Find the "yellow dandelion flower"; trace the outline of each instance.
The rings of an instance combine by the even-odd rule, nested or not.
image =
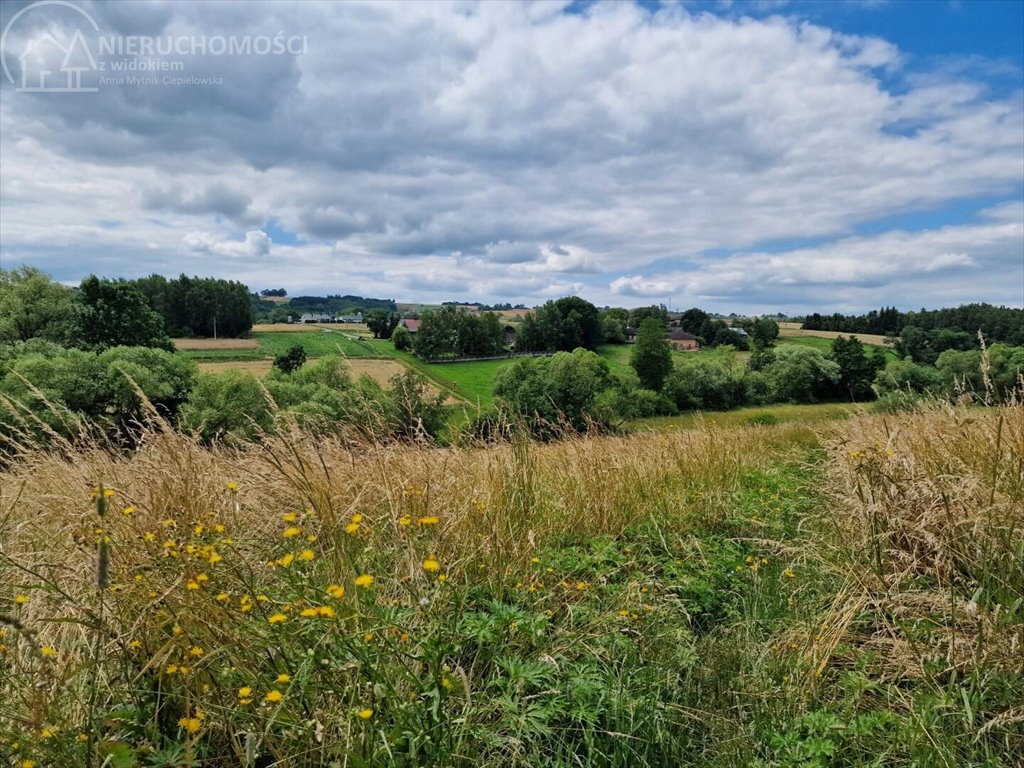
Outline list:
[[[143,537],[144,541],[151,543],[155,541],[157,537],[154,532],[149,531],[149,532],[144,533]]]
[[[214,531],[217,533],[223,533],[227,530],[226,529],[225,525],[219,523],[214,526]]]
[[[287,674],[283,673],[278,675],[275,682],[278,684],[286,684],[291,682],[291,677]]]
[[[193,657],[200,657],[204,655],[205,651],[204,649],[198,646],[192,646],[189,651],[189,655]]]
[[[198,717],[183,717],[178,721],[178,725],[188,733],[193,734],[199,731],[202,726],[202,719]]]
[[[783,575],[788,578],[795,578],[796,575],[792,568],[788,567],[783,571]]]
[[[277,690],[268,691],[264,698],[265,702],[273,703],[280,702],[284,697],[283,693]]]
[[[293,538],[301,534],[302,532],[300,528],[296,526],[290,526],[284,530],[282,534],[284,538]]]
[[[44,727],[39,734],[42,739],[49,739],[54,737],[57,733],[56,729],[48,727]]]
[[[354,581],[356,586],[361,587],[368,588],[373,584],[375,579],[372,575],[364,574],[357,577]]]
[[[541,562],[539,557],[532,557],[531,559],[531,563],[536,564],[540,563]]]
[[[292,553],[287,553],[276,561],[275,560],[276,564],[282,567],[289,567],[296,557]]]
[[[178,664],[173,664],[168,664],[165,668],[165,673],[169,675],[175,675],[179,670]]]
[[[352,522],[347,524],[345,528],[345,532],[349,534],[353,534],[357,533],[360,529],[360,523]]]
[[[442,584],[446,582],[448,578],[447,574],[440,574],[437,578],[438,583]]]
[[[298,520],[298,515],[293,512],[291,513],[287,513],[282,516],[282,520],[287,523],[296,523]]]
[[[34,760],[28,759],[24,759],[18,764],[20,768],[37,768],[37,764]]]
[[[56,648],[52,646],[42,646],[40,649],[40,655],[45,658],[55,658],[58,656],[58,652]]]
[[[264,603],[269,601],[269,597],[268,596],[264,594],[259,594],[261,595],[257,595],[256,600],[259,602]]]
[[[253,691],[252,687],[246,686],[238,689],[237,694],[239,698],[244,698],[251,697]]]
[[[439,518],[436,516],[425,516],[420,518],[416,521],[421,525],[435,525],[439,523]]]
[[[215,564],[223,561],[223,557],[215,552],[211,552],[207,559],[210,564]]]
[[[18,605],[24,605],[29,601],[29,597],[23,594],[20,594],[15,597],[15,603]]]
[[[345,593],[345,587],[338,585],[334,584],[330,585],[326,588],[326,593],[331,597],[336,599],[340,599],[344,597]]]
[[[309,534],[311,535],[307,535],[306,540],[307,542],[312,543],[316,541],[318,537],[313,534]]]
[[[227,489],[231,492],[236,492],[239,487],[239,483],[232,481],[226,483]]]
[[[122,509],[122,514],[126,516],[130,516],[134,514],[137,509],[133,506],[129,506]]]
[[[300,616],[306,618],[312,618],[318,616],[318,610],[314,607],[310,607],[300,611]]]
[[[190,591],[200,590],[200,585],[197,581],[193,580],[189,580],[186,584],[186,589]]]
[[[193,527],[193,534],[198,536],[203,534],[205,531],[205,526],[202,524],[198,524]]]
[[[268,622],[273,625],[283,623],[287,620],[287,616],[282,613],[275,613],[268,618]]]
[[[336,614],[333,608],[329,606],[318,606],[317,611],[318,615],[323,618],[334,618]]]
[[[115,491],[109,488],[104,490],[104,497],[106,498],[110,498],[114,496],[115,495]]]
[[[352,515],[351,522],[356,523],[360,523],[362,522],[364,518],[362,514],[356,514]]]
[[[412,522],[412,518],[408,516],[403,516],[399,518],[399,524],[404,527],[410,526]]]
[[[374,713],[373,709],[369,708],[364,708],[357,712],[358,717],[365,720],[368,720],[372,718]]]
[[[305,549],[297,554],[298,559],[304,561],[311,561],[315,558],[315,554],[313,550],[309,549]]]
[[[129,649],[136,649],[140,648],[142,644],[140,640],[134,639],[128,643]]]
[[[422,562],[422,566],[425,571],[432,572],[440,571],[441,565],[434,555],[431,555]]]

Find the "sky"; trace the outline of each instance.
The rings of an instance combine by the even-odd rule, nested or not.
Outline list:
[[[910,309],[976,302],[1024,306],[1024,1],[918,0],[471,3],[167,2],[3,2],[0,7],[3,65],[0,88],[0,265],[32,265],[71,285],[85,276],[210,275],[243,281],[254,290],[283,287],[291,294],[353,294],[429,303],[452,300],[535,304],[573,293],[605,306],[658,304],[742,313],[858,312],[884,305]]]

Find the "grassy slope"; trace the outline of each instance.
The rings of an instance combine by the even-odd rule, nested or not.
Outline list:
[[[28,600],[15,606],[11,587],[0,593],[0,610],[15,612],[27,631],[7,629],[4,675],[0,675],[0,745],[16,759],[47,765],[85,765],[88,742],[141,758],[151,746],[199,753],[210,768],[239,764],[229,744],[255,732],[259,751],[284,764],[412,766],[772,767],[1021,765],[1024,755],[1021,613],[1024,485],[1010,470],[1024,424],[1010,408],[974,411],[968,421],[951,411],[850,419],[823,440],[804,427],[706,429],[481,449],[358,448],[301,436],[235,452],[208,451],[172,435],[154,435],[146,450],[115,462],[95,452],[31,461],[0,476],[0,505],[11,517],[0,577]],[[101,478],[115,491],[103,524],[114,550],[101,645],[92,646],[95,551],[79,541],[97,523],[81,478]],[[93,700],[88,670],[94,657],[103,682]],[[306,547],[313,559],[264,566]],[[377,577],[371,588],[354,585],[359,572]],[[329,614],[303,618],[307,606],[330,608]],[[191,737],[179,724],[192,716],[198,727]],[[346,587],[343,597],[324,593],[330,583]]]

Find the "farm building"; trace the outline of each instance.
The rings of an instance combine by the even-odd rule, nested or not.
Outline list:
[[[625,339],[626,343],[635,343],[636,339],[636,329],[632,327],[625,327]]]
[[[677,349],[687,351],[696,351],[700,349],[698,338],[694,335],[679,329],[674,329],[668,334],[668,339],[671,345]]]
[[[410,334],[414,334],[418,332],[420,324],[420,320],[416,319],[402,319],[402,325],[407,329]]]
[[[304,324],[309,323],[326,323],[333,322],[333,318],[330,314],[324,313],[314,312],[312,313],[303,313],[300,318],[299,322]]]

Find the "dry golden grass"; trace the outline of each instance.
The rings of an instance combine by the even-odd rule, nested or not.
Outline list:
[[[1024,583],[1024,408],[1016,404],[998,408],[958,408],[937,405],[897,416],[863,415],[830,426],[831,506],[822,516],[830,546],[821,550],[847,582],[823,620],[820,641],[810,647],[816,669],[829,662],[852,666],[867,657],[876,676],[891,680],[911,678],[944,679],[952,675],[999,674],[1024,680],[1024,625],[1020,617]]]
[[[258,348],[258,340],[252,339],[226,338],[222,339],[196,338],[176,338],[171,340],[177,349],[186,350],[243,349],[253,349]]]
[[[886,336],[882,335],[838,332],[819,330],[803,330],[800,323],[782,322],[780,326],[780,338],[795,337],[815,337],[827,339],[855,336],[866,345],[887,346]]]
[[[266,376],[273,368],[273,360],[268,360],[242,361],[212,362],[201,362],[197,363],[199,371],[205,373],[224,373],[230,371],[237,371],[251,374],[258,377]]]

